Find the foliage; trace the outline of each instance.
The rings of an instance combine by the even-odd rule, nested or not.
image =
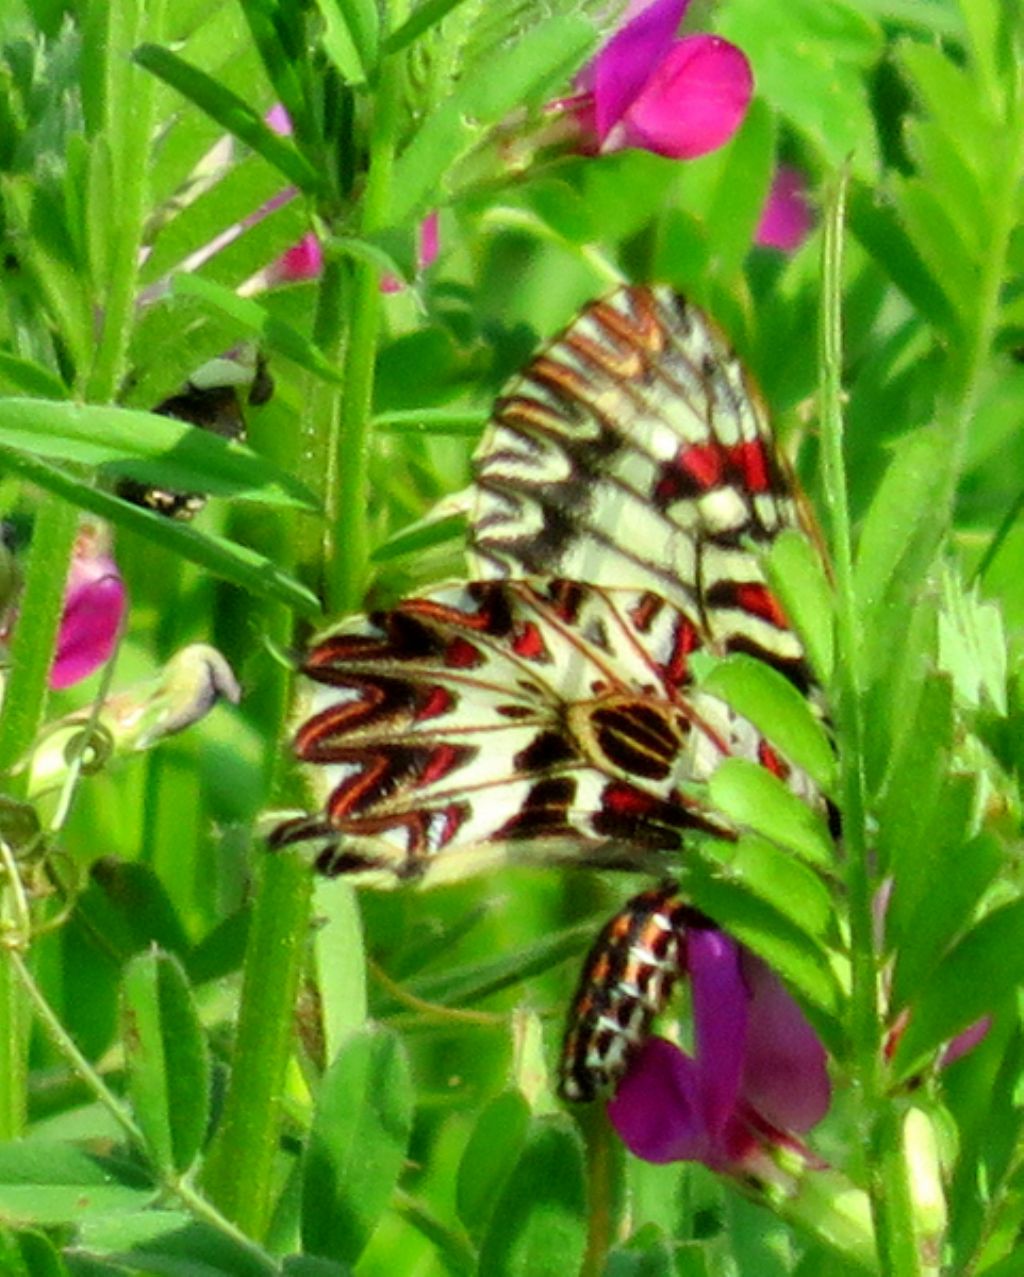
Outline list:
[[[1022,407],[1024,106],[1019,5],[991,0],[789,0],[785,6],[722,0],[714,21],[753,63],[757,97],[732,143],[686,164],[637,150],[573,155],[548,111],[614,24],[607,3],[461,0],[86,4],[22,0],[0,13],[0,392],[0,509],[12,530],[31,528],[0,720],[0,1045],[0,1269],[18,1274],[565,1274],[835,1273],[873,1268],[812,1200],[786,1221],[696,1166],[651,1167],[625,1157],[600,1113],[567,1114],[552,1097],[551,1062],[581,953],[627,890],[612,875],[512,869],[430,894],[359,895],[263,848],[263,815],[304,801],[284,744],[291,724],[290,655],[316,622],[460,572],[460,519],[422,517],[468,479],[470,453],[495,392],[537,343],[618,277],[668,280],[714,314],[749,362],[827,532],[835,578],[784,538],[768,566],[835,707],[837,764],[819,718],[750,660],[719,665],[707,677],[820,781],[842,810],[846,850],[765,771],[736,760],[714,777],[714,799],[749,830],[738,843],[696,847],[684,883],[697,906],[777,969],[833,1056],[837,1098],[816,1147],[872,1199],[882,1273],[965,1272],[1010,1272],[1022,1219],[1020,771],[1024,764]],[[189,642],[214,643],[238,674],[244,696],[154,749],[103,759],[83,727],[54,788],[30,794],[26,760],[45,725],[159,671]],[[78,510],[109,521],[132,604],[116,667],[67,692],[46,691]],[[778,162],[797,165],[822,192],[849,163],[848,233],[842,269],[824,295],[843,298],[843,436],[818,347],[821,229],[791,256],[750,246]],[[208,361],[246,343],[260,347],[276,384],[269,403],[248,406],[245,445],[153,414]],[[173,523],[116,495],[121,476],[212,496],[194,524]],[[282,285],[271,266],[312,229],[325,249],[320,277]],[[981,1044],[939,1073],[943,1046],[983,1015],[992,1019]],[[441,258],[417,268],[418,225],[440,210]],[[290,136],[266,124],[275,102],[288,110]],[[939,1207],[926,1192],[936,1159],[943,1173]],[[938,1147],[914,1134],[922,1111]],[[405,285],[382,295],[382,272]]]

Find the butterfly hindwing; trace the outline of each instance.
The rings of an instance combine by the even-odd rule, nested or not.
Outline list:
[[[319,839],[318,867],[325,873],[361,870],[399,878],[464,874],[486,856],[570,856],[578,861],[643,867],[638,857],[676,847],[687,829],[730,834],[729,823],[708,810],[697,789],[724,756],[751,748],[750,725],[692,687],[688,660],[700,641],[689,618],[652,593],[542,578],[536,580],[457,583],[405,601],[389,611],[348,622],[314,646],[303,667],[311,689],[295,745],[299,758],[314,765],[324,812],[280,828],[276,843]]]

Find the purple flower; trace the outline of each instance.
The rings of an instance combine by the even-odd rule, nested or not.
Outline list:
[[[691,983],[694,1031],[694,1055],[657,1036],[645,1042],[609,1104],[608,1113],[619,1135],[634,1154],[652,1163],[696,1160],[717,1171],[741,1171],[762,1160],[763,1152],[779,1145],[800,1146],[794,1135],[811,1129],[827,1112],[831,1095],[824,1048],[793,999],[766,965],[720,931],[693,929],[687,935],[686,963]]]
[[[54,690],[64,689],[83,679],[109,659],[116,645],[126,606],[126,591],[117,566],[110,554],[106,537],[94,527],[85,527],[79,534],[72,557],[66,588],[55,657],[50,674],[50,685]]]
[[[811,228],[812,217],[806,196],[806,184],[803,174],[793,167],[782,165],[776,171],[755,235],[755,244],[791,253],[800,246]]]
[[[752,96],[753,78],[749,62],[740,49],[721,38],[705,34],[675,35],[690,0],[655,0],[635,15],[612,37],[578,79],[581,95],[564,104],[574,110],[580,129],[592,150],[606,152],[635,147],[676,159],[691,159],[723,146],[739,128]]]

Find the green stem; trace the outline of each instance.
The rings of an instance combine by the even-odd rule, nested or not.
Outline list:
[[[48,495],[40,502],[28,559],[19,617],[11,643],[10,670],[0,717],[0,773],[4,790],[15,798],[25,792],[26,772],[12,775],[12,769],[25,757],[41,726],[63,603],[64,588],[77,524],[76,510],[57,498]],[[3,1043],[3,1066],[0,1070],[0,1138],[10,1139],[22,1134],[27,1110],[29,1018],[24,996],[6,961],[0,964],[0,1039]],[[10,873],[0,876],[0,927],[17,926],[19,885]]]
[[[836,714],[842,743],[840,771],[846,880],[850,917],[851,973],[851,1040],[856,1080],[871,1159],[870,1193],[881,1271],[894,1277],[910,1277],[921,1272],[916,1247],[907,1166],[898,1115],[885,1094],[873,911],[873,889],[866,822],[866,793],[863,764],[861,644],[854,584],[852,547],[843,444],[843,421],[841,403],[842,345],[841,307],[843,222],[847,179],[845,173],[838,177],[828,200],[824,226],[821,349],[822,452],[825,489],[830,519],[836,588]]]
[[[293,1048],[295,999],[306,954],[309,905],[313,882],[307,865],[296,856],[264,856],[255,908],[248,941],[236,1041],[232,1059],[231,1080],[220,1125],[206,1161],[204,1182],[208,1199],[250,1237],[262,1238],[269,1223],[286,1069]]]
[[[93,140],[98,163],[104,143],[108,141],[111,160],[111,207],[89,209],[90,222],[106,227],[113,218],[113,226],[104,233],[108,248],[99,300],[103,313],[102,328],[86,385],[86,398],[91,402],[105,403],[115,401],[125,368],[134,315],[140,254],[146,220],[150,211],[150,174],[153,153],[155,78],[132,63],[131,53],[142,41],[162,42],[163,33],[164,0],[147,0],[147,4],[112,4],[109,10],[108,86],[104,126],[99,138]]]
[[[349,265],[348,328],[344,368],[344,387],[330,472],[327,511],[326,603],[329,612],[348,612],[359,606],[365,589],[369,559],[368,512],[368,472],[370,429],[381,304],[379,269],[369,261],[359,260]],[[396,128],[401,86],[400,68],[392,57],[382,64],[370,140],[370,158],[362,209],[361,232],[367,236],[386,225],[390,205]]]

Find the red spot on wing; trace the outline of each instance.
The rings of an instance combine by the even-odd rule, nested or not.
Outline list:
[[[688,680],[688,659],[690,654],[700,646],[700,638],[694,625],[683,616],[676,625],[673,638],[673,649],[669,660],[663,668],[665,680],[672,686],[678,686]]]
[[[533,622],[526,622],[516,633],[512,642],[512,647],[516,654],[526,659],[538,661],[545,661],[550,660],[550,655],[537,625]]]
[[[740,474],[747,490],[756,493],[767,492],[771,487],[771,470],[768,454],[763,443],[759,440],[752,440],[736,445],[729,449],[729,462]]]
[[[765,585],[758,583],[740,583],[736,589],[736,605],[742,609],[766,620],[780,629],[788,629],[788,621],[776,597]]]
[[[707,490],[719,485],[723,481],[726,457],[722,446],[713,441],[706,444],[691,446],[681,451],[677,459],[677,465],[698,487]]]
[[[478,648],[464,638],[456,637],[447,644],[444,653],[444,663],[448,668],[465,669],[475,668],[483,663],[485,658]]]
[[[449,744],[443,744],[434,749],[426,761],[418,781],[418,785],[425,786],[442,779],[446,776],[466,759],[467,751],[464,747],[459,747]]]
[[[454,697],[450,691],[442,686],[436,685],[430,688],[422,702],[416,709],[415,717],[416,721],[422,721],[438,717],[450,711],[455,703]]]

